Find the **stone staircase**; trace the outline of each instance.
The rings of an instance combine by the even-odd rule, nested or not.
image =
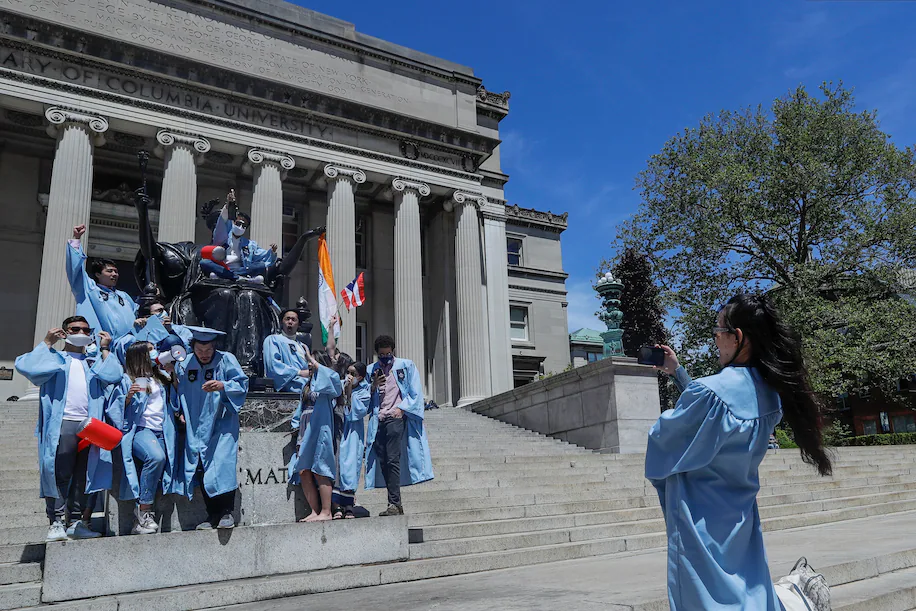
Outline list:
[[[402,490],[410,531],[409,560],[405,562],[348,567],[109,596],[84,602],[68,603],[62,609],[132,608],[183,609],[206,608],[284,597],[608,555],[623,559],[665,546],[664,525],[654,488],[644,480],[642,455],[601,455],[462,410],[444,407],[426,414],[436,480]],[[771,532],[916,511],[916,446],[838,449],[834,477],[822,478],[800,460],[796,449],[771,452],[761,467],[760,511],[765,531]],[[43,501],[37,498],[36,442],[32,436],[37,410],[35,403],[0,404],[0,610],[40,605],[42,542],[47,529]],[[878,597],[910,589],[911,605],[898,608],[904,611],[916,607],[916,549],[908,557],[899,549],[896,556],[868,578],[869,586],[864,585],[862,571],[843,588],[860,587]],[[375,514],[386,507],[384,490],[357,493],[357,502]],[[649,578],[664,588],[663,573]]]

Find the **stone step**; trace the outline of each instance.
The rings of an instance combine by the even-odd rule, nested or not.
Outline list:
[[[29,544],[43,542],[48,532],[48,522],[46,518],[41,526],[16,527],[6,528],[0,528],[0,545],[6,545]]]
[[[39,605],[41,601],[41,582],[34,582],[0,586],[0,610],[8,610],[32,607]]]
[[[487,521],[481,520],[416,528],[412,517],[409,522],[413,531],[412,536],[425,542],[537,531],[552,529],[602,525],[644,521],[651,522],[660,529],[664,529],[663,517],[660,507],[642,507],[633,509],[618,509],[607,511],[568,513],[554,513],[540,517],[529,517],[491,520]],[[761,509],[761,518],[781,517],[825,511],[854,508],[877,503],[886,503],[916,499],[916,491],[848,497],[799,504],[779,505]]]
[[[831,588],[831,604],[833,611],[910,611],[916,604],[916,568],[910,568],[881,574],[874,577]]]
[[[45,548],[44,543],[37,543],[33,544],[0,545],[0,563],[31,562],[40,562],[44,557]]]
[[[25,583],[40,581],[42,577],[41,562],[35,562],[22,563],[18,562],[11,562],[9,563],[0,563],[0,585],[5,585]]]

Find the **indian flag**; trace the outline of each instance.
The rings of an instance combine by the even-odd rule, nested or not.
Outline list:
[[[328,339],[330,322],[337,308],[336,293],[331,262],[325,234],[322,234],[319,239],[318,247],[319,269],[319,289],[318,293],[319,307],[319,314],[322,337],[322,345],[326,344]],[[333,330],[335,339],[339,337],[340,333],[339,322]]]

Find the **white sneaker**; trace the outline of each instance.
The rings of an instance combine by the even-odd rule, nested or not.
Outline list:
[[[264,283],[264,279],[263,275],[258,275],[253,277],[252,278],[251,276],[250,281],[254,283],[262,284]]]
[[[78,539],[92,539],[100,537],[102,535],[92,530],[81,520],[76,520],[66,532],[67,536],[71,539],[77,540]]]
[[[46,538],[46,542],[63,541],[68,540],[68,535],[63,525],[59,520],[55,520],[50,526]]]
[[[132,530],[132,534],[154,534],[158,532],[159,526],[154,517],[152,512],[135,509],[135,524]]]
[[[209,274],[209,278],[214,280],[219,278],[219,277],[216,273],[212,272]]]

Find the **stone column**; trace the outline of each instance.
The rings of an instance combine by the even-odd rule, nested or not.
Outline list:
[[[485,335],[488,331],[487,314],[484,303],[481,261],[481,247],[478,209],[486,204],[486,198],[479,194],[456,191],[452,197],[456,215],[455,247],[456,251],[456,275],[459,375],[459,408],[487,397],[490,387],[489,372],[486,366],[485,352],[486,348]]]
[[[514,386],[512,371],[509,306],[505,210],[505,205],[488,204],[483,212],[487,287],[487,308],[489,325],[491,389],[492,394],[497,394],[511,390]]]
[[[75,304],[66,273],[66,245],[74,226],[81,224],[89,225],[91,204],[93,168],[93,147],[104,145],[103,134],[109,127],[105,118],[62,107],[51,107],[44,113],[50,124],[48,134],[57,139],[48,203],[35,327],[35,344],[42,340],[50,328],[59,326],[64,319],[74,314]],[[88,237],[84,236],[84,249]]]
[[[395,206],[394,243],[394,284],[395,330],[398,356],[412,360],[418,368],[425,389],[426,383],[425,370],[424,320],[419,197],[431,194],[430,187],[426,184],[396,177],[392,182]]]
[[[197,182],[196,167],[203,159],[203,155],[212,148],[208,140],[196,135],[163,129],[157,133],[158,146],[155,151],[156,156],[164,159],[164,173],[160,206],[160,220],[157,239],[164,242],[195,241],[197,192]]]
[[[269,248],[269,244],[278,244],[278,252],[282,254],[282,229],[283,197],[282,184],[287,172],[295,167],[295,162],[291,156],[277,152],[255,149],[248,151],[248,166],[253,176],[253,194],[251,212],[251,238],[263,248]]]
[[[336,298],[340,301],[340,291],[355,278],[356,270],[355,233],[356,229],[355,206],[355,195],[356,185],[366,182],[366,175],[362,170],[329,164],[324,167],[324,172],[328,180],[327,240],[334,278]],[[340,312],[342,325],[340,338],[337,343],[339,350],[355,358],[356,344],[356,323],[355,310],[349,312],[341,305]]]

